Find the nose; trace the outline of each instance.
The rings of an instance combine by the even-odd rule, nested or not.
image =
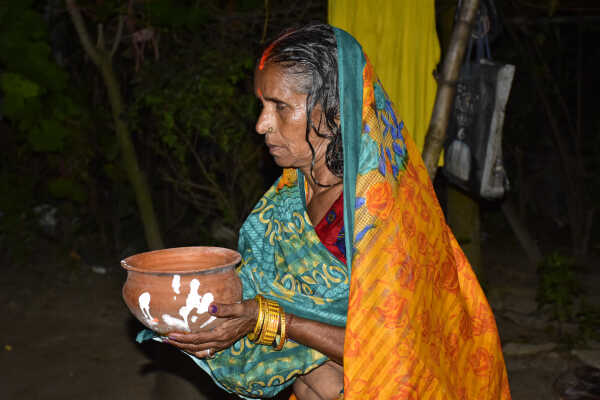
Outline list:
[[[265,108],[263,108],[260,113],[257,120],[255,127],[256,132],[261,135],[262,135],[266,134],[269,126],[269,119]]]

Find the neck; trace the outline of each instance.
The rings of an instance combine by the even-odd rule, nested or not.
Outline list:
[[[315,155],[314,162],[314,167],[311,172],[311,164],[299,168],[300,169],[308,183],[307,197],[309,200],[313,194],[318,194],[327,191],[332,188],[335,188],[342,184],[343,180],[332,173],[326,165],[326,149],[329,141],[317,136],[313,133],[313,142]]]
[[[332,173],[327,167],[324,160],[318,160],[322,162],[316,162],[312,176],[310,166],[301,168],[300,169],[304,176],[308,184],[307,199],[309,199],[314,195],[337,187],[342,184],[343,180]]]

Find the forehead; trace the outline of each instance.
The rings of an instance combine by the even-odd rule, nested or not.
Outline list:
[[[298,84],[297,79],[284,68],[276,63],[266,63],[263,69],[255,69],[254,82],[255,94],[259,97],[274,97],[279,98],[282,96],[297,95],[302,94],[298,89]]]

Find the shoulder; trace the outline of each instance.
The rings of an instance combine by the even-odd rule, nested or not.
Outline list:
[[[301,193],[298,186],[298,177],[296,169],[285,169],[282,174],[260,199],[248,216],[242,226],[240,233],[242,235],[248,232],[262,231],[267,229],[267,225],[275,220],[285,220],[287,216],[304,207],[301,197]]]

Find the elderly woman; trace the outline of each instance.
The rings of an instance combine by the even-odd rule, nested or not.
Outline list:
[[[212,304],[209,312],[228,321],[212,331],[195,334],[170,334],[168,342],[187,352],[224,389],[244,397],[272,397],[291,383],[297,399],[510,399],[508,383],[494,318],[473,272],[447,226],[420,156],[359,44],[348,33],[327,25],[313,25],[284,33],[266,48],[255,70],[254,87],[262,109],[256,125],[276,163],[285,171],[258,203],[240,230],[239,250],[244,258],[238,272],[243,284],[243,301],[238,304]]]

